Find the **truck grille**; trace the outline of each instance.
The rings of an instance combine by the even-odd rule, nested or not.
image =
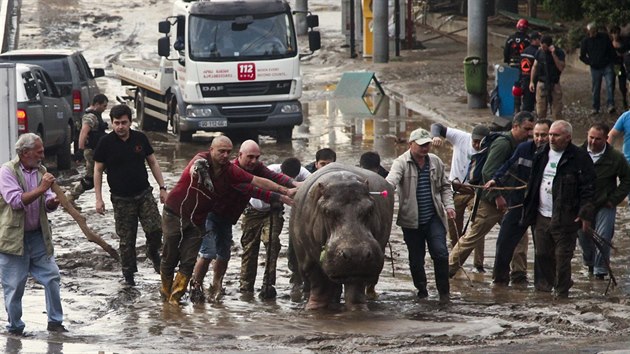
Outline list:
[[[255,105],[224,105],[219,107],[220,112],[227,117],[252,117],[257,116],[262,117],[263,120],[266,119],[266,116],[272,113],[274,109],[274,104],[257,104]]]
[[[258,82],[236,83],[199,84],[201,91],[202,97],[225,97],[248,96],[273,95],[290,93],[292,82],[291,80],[284,80],[282,81],[266,81]]]

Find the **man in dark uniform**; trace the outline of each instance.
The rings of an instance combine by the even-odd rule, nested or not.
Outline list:
[[[519,66],[521,53],[530,45],[530,38],[526,32],[529,26],[527,19],[520,19],[517,23],[516,27],[517,31],[513,34],[508,37],[505,43],[504,50],[504,62],[510,66],[518,68]]]
[[[530,46],[530,37],[526,32],[528,28],[528,21],[525,19],[520,19],[516,24],[517,31],[508,37],[505,43],[504,50],[504,62],[514,68],[520,68],[521,55],[526,48]],[[522,94],[519,89],[513,91],[514,101],[514,111],[516,112],[520,111]],[[520,88],[519,81],[514,84],[515,88]]]
[[[108,103],[108,98],[102,94],[97,94],[93,99],[91,105],[85,111],[82,120],[82,125],[78,142],[79,148],[85,159],[86,172],[84,177],[72,187],[68,200],[75,201],[84,192],[94,187],[93,177],[94,169],[94,161],[93,157],[96,146],[101,137],[105,136],[108,125],[102,120],[102,113],[106,110]]]
[[[155,271],[160,273],[160,251],[162,243],[162,237],[161,218],[157,207],[157,203],[152,193],[153,188],[149,184],[145,161],[149,166],[154,177],[160,188],[160,200],[163,204],[167,196],[167,192],[158,162],[154,155],[154,151],[147,138],[143,133],[130,129],[132,116],[131,109],[126,105],[117,105],[111,108],[110,114],[112,121],[113,131],[101,139],[97,146],[94,155],[95,166],[94,171],[94,179],[96,199],[96,211],[102,215],[106,209],[102,197],[102,183],[103,171],[107,168],[107,179],[110,189],[116,227],[116,232],[120,239],[120,250],[123,275],[127,284],[131,286],[135,285],[134,274],[137,270],[136,257],[136,240],[138,221],[140,221],[147,239],[147,245],[146,250],[147,258],[151,260]]]

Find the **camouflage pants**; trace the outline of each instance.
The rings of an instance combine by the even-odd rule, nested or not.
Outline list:
[[[244,213],[241,223],[243,234],[241,240],[243,250],[240,280],[240,287],[241,291],[246,291],[253,292],[257,271],[258,257],[261,240],[265,246],[266,253],[265,270],[263,280],[263,285],[275,285],[276,279],[276,268],[277,260],[281,246],[279,236],[283,227],[284,219],[282,215],[282,210],[265,211],[261,211],[251,208],[247,208]]]
[[[188,219],[183,219],[171,212],[165,207],[162,216],[162,222],[164,234],[164,244],[161,261],[161,274],[166,275],[172,275],[179,262],[179,272],[188,276],[192,275],[197,255],[201,245],[203,235],[205,232],[202,227],[195,225]]]
[[[157,207],[157,203],[152,194],[152,187],[139,196],[132,198],[125,198],[112,195],[111,199],[113,206],[115,222],[116,232],[120,240],[120,254],[123,274],[132,274],[137,272],[136,249],[136,239],[139,220],[146,235],[146,251],[147,257],[155,253],[159,253],[162,242],[162,237],[161,218]]]
[[[82,194],[86,191],[92,189],[94,186],[93,176],[94,172],[94,165],[95,165],[93,157],[94,155],[94,150],[85,148],[84,151],[84,156],[86,165],[86,169],[85,176],[71,189],[70,193],[73,198],[76,199]]]

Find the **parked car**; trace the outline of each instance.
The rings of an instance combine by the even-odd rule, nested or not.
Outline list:
[[[38,134],[43,140],[46,156],[56,155],[57,161],[57,168],[61,170],[70,169],[72,161],[71,150],[72,141],[73,117],[71,107],[62,96],[48,73],[41,66],[17,63],[16,67],[17,125],[19,134],[30,132]]]
[[[71,138],[75,145],[75,150],[78,150],[78,137],[81,126],[81,119],[84,111],[90,104],[92,99],[99,91],[95,78],[104,75],[104,69],[98,69],[92,72],[87,62],[81,52],[76,50],[62,49],[22,49],[7,52],[0,54],[0,62],[5,62],[24,63],[38,65],[45,69],[59,89],[60,93],[66,100],[72,109],[73,124],[72,136]]]

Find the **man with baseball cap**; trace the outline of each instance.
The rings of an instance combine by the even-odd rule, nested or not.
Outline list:
[[[486,125],[479,125],[475,126],[471,133],[454,128],[447,127],[439,123],[435,123],[431,125],[432,144],[435,148],[443,145],[444,140],[450,142],[453,148],[452,158],[450,168],[449,181],[457,183],[463,183],[466,179],[471,156],[480,150],[481,141],[491,132]],[[449,222],[448,228],[451,247],[454,247],[462,233],[464,221],[464,214],[467,207],[472,201],[474,194],[472,190],[454,186],[455,191],[453,196],[456,215],[454,219]],[[483,264],[484,260],[484,243],[481,241],[475,249],[474,260],[474,265],[478,272],[484,272]]]
[[[448,274],[448,249],[446,245],[446,237],[447,217],[451,219],[455,217],[451,186],[446,176],[444,164],[438,156],[429,153],[433,139],[428,131],[424,129],[416,129],[410,134],[409,143],[409,149],[399,157],[395,159],[386,180],[396,188],[399,200],[399,207],[397,223],[402,229],[408,251],[410,271],[419,299],[428,297],[426,273],[424,267],[424,261],[427,245],[434,264],[436,284],[441,304],[449,301],[450,293]]]

